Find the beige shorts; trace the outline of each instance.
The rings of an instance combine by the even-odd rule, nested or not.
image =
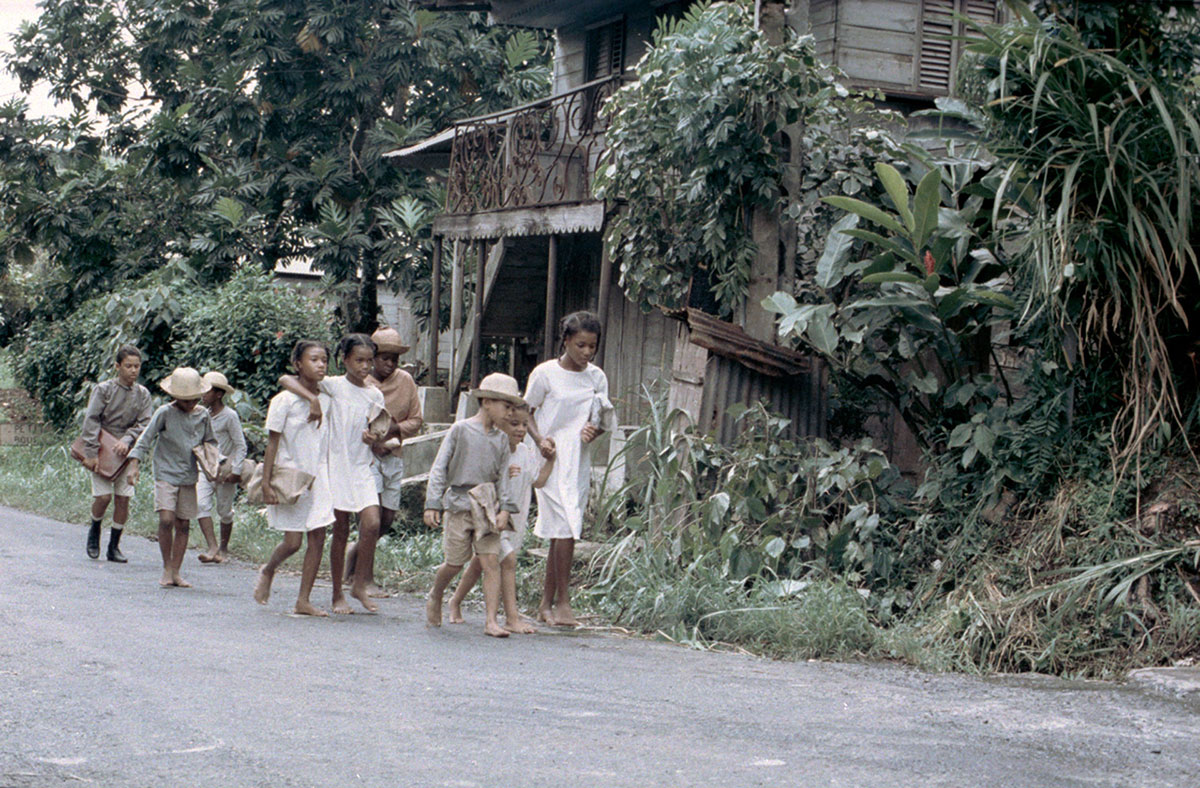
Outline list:
[[[222,523],[233,523],[233,503],[237,485],[233,483],[218,483],[210,481],[207,477],[201,474],[198,479],[196,486],[198,516],[203,518],[218,519]]]
[[[470,511],[458,512],[444,511],[442,520],[444,561],[447,565],[462,566],[468,563],[474,555],[499,555],[501,548],[500,534],[493,532],[478,536]]]
[[[198,509],[196,488],[195,484],[183,486],[177,486],[164,481],[155,480],[155,511],[172,511],[178,520],[191,520],[197,517]]]
[[[121,471],[116,478],[110,481],[92,472],[92,493],[94,497],[99,496],[114,495],[122,497],[131,497],[134,493],[135,487],[128,482],[129,466],[128,463]]]

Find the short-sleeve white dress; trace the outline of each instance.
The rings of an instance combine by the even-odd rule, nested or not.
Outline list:
[[[534,419],[542,436],[553,438],[556,445],[555,465],[545,485],[537,490],[538,514],[534,534],[545,539],[580,538],[590,487],[593,444],[583,444],[580,433],[588,422],[596,397],[608,397],[608,383],[605,372],[590,362],[583,371],[571,371],[564,368],[556,358],[537,365],[529,377],[525,398],[534,411]]]
[[[275,463],[277,467],[297,468],[313,475],[314,481],[310,488],[291,505],[267,505],[268,524],[277,530],[306,532],[327,526],[334,520],[327,459],[329,430],[327,421],[323,420],[320,426],[308,421],[310,406],[304,399],[292,393],[284,391],[279,393],[270,401],[266,422],[267,431],[280,433]],[[323,412],[331,405],[328,397],[319,395]]]
[[[383,395],[378,388],[354,385],[344,375],[324,378],[321,382],[321,391],[332,399],[328,409],[322,409],[329,421],[329,474],[334,510],[356,513],[379,504],[379,497],[371,467],[372,453],[370,447],[362,441],[362,433],[367,427],[372,416],[385,406]]]

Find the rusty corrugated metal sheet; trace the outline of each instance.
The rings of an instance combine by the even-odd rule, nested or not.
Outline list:
[[[758,340],[745,333],[740,326],[719,319],[698,309],[688,308],[671,314],[686,321],[690,329],[690,341],[720,356],[733,360],[768,377],[789,377],[807,373],[812,366],[808,357],[787,348]]]
[[[728,443],[738,435],[738,423],[727,411],[735,404],[750,406],[760,401],[766,402],[768,409],[790,420],[790,433],[796,437],[826,437],[826,404],[823,364],[810,364],[808,370],[798,375],[783,377],[765,375],[736,361],[715,354],[710,356],[706,369],[699,427],[723,443]]]

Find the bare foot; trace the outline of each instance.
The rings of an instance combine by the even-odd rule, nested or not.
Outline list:
[[[226,550],[219,550],[213,557],[213,562],[218,564],[226,562],[230,557]]]
[[[352,587],[351,595],[359,601],[368,612],[375,613],[378,611],[378,606],[371,599],[365,588],[353,589]]]
[[[537,632],[537,627],[529,623],[522,618],[515,622],[506,620],[503,628],[510,632],[518,634],[533,634]]]
[[[214,556],[210,554],[202,553],[197,556],[199,561],[206,564],[210,563],[214,563],[216,560]]]
[[[449,614],[448,618],[450,624],[464,624],[465,620],[462,615],[461,604],[456,602],[452,599],[449,605]]]
[[[509,636],[509,632],[495,623],[491,622],[487,622],[485,625],[485,634],[492,637],[501,638],[505,638]]]
[[[440,627],[442,623],[442,599],[439,597],[436,598],[431,595],[427,599],[426,606],[427,622],[427,626],[434,627]]]
[[[192,584],[184,580],[177,572],[173,574],[173,579],[172,584],[177,587],[184,588],[191,588]]]
[[[255,601],[262,605],[267,604],[270,594],[271,586],[273,579],[273,574],[267,574],[264,565],[259,571],[253,594]]]
[[[573,611],[569,605],[559,605],[554,608],[551,615],[553,626],[576,627],[579,623],[575,617]]]
[[[305,615],[319,617],[328,617],[329,614],[324,610],[316,607],[307,600],[302,601],[298,600],[292,612],[298,615]]]
[[[338,595],[332,599],[332,613],[339,615],[349,615],[354,613],[353,609],[348,604],[344,596]]]
[[[164,570],[163,574],[159,582],[160,587],[166,588],[174,586],[173,578],[169,570]]]
[[[557,623],[551,610],[547,608],[540,608],[537,615],[537,620],[551,626],[557,626]]]
[[[390,598],[392,594],[374,583],[370,583],[367,587],[367,595],[372,598]]]

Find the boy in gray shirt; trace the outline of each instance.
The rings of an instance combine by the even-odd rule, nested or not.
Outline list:
[[[135,485],[140,472],[140,464],[154,443],[155,508],[159,515],[158,537],[163,563],[163,573],[159,586],[192,587],[180,577],[180,568],[188,544],[189,520],[197,516],[196,484],[198,477],[198,464],[192,450],[203,443],[216,443],[209,414],[206,410],[197,408],[200,398],[210,388],[195,369],[185,367],[176,369],[159,385],[174,401],[158,408],[130,454],[130,481]]]
[[[201,563],[221,563],[228,559],[228,547],[233,527],[233,502],[242,465],[247,453],[245,437],[237,411],[224,403],[224,396],[234,392],[225,375],[215,370],[204,374],[204,381],[210,385],[210,390],[204,394],[201,401],[209,413],[222,460],[218,480],[211,481],[204,475],[199,476],[197,483],[198,522],[207,544],[207,552],[199,554]],[[220,519],[220,540],[218,544],[213,522],[214,516]]]
[[[470,418],[455,423],[444,439],[430,472],[423,520],[428,527],[443,527],[444,562],[438,569],[427,603],[427,624],[441,626],[444,590],[474,555],[479,558],[482,570],[486,614],[485,633],[494,637],[508,637],[508,632],[497,621],[500,593],[500,532],[510,528],[509,515],[519,511],[508,484],[500,484],[507,467],[510,454],[508,436],[497,427],[512,416],[514,404],[523,404],[516,381],[508,375],[495,373],[486,377],[472,394],[479,402],[479,412]]]

